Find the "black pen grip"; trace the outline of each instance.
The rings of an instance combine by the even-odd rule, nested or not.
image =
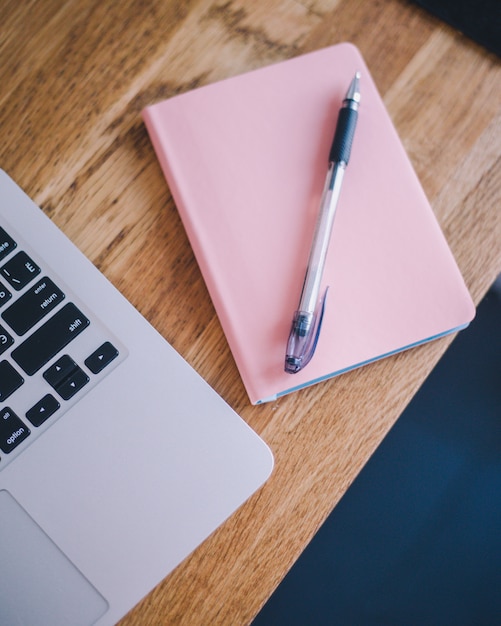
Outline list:
[[[329,162],[343,162],[348,164],[349,159],[358,116],[358,111],[348,107],[344,107],[339,110],[339,114],[335,133],[329,156]]]

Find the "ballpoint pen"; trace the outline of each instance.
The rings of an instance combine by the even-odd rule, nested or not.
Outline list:
[[[357,71],[350,85],[339,113],[335,132],[328,160],[328,168],[306,272],[298,307],[294,314],[286,351],[284,370],[288,373],[296,373],[306,366],[312,357],[316,347],[324,314],[327,288],[319,303],[320,289],[332,228],[345,170],[349,160],[358,114],[360,99],[360,75]]]

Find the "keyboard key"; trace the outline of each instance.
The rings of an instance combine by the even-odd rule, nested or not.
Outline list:
[[[4,320],[18,335],[23,335],[61,302],[64,298],[64,294],[49,278],[45,277],[36,282],[36,283],[1,315]]]
[[[6,257],[11,251],[15,249],[17,245],[15,241],[8,235],[4,229],[0,227],[0,260]]]
[[[11,299],[12,295],[10,291],[0,282],[0,307],[1,307],[5,304]]]
[[[65,380],[56,387],[57,392],[64,400],[68,400],[72,397],[89,382],[90,379],[82,369],[79,367],[71,373]]]
[[[69,355],[64,355],[59,359],[47,370],[42,374],[45,379],[59,394],[64,400],[68,400],[80,390],[84,386],[88,383],[90,379],[85,373],[73,360]]]
[[[34,426],[39,427],[60,408],[60,403],[51,394],[47,394],[30,409],[26,413],[27,418]]]
[[[12,366],[9,362],[4,360],[0,362],[0,402],[4,401],[24,383],[24,379]]]
[[[105,342],[93,353],[85,360],[85,364],[93,374],[97,374],[101,371],[114,359],[118,356],[119,352],[110,342]]]
[[[0,354],[1,354],[7,350],[14,342],[14,340],[10,334],[0,325]]]
[[[47,370],[43,374],[44,379],[53,387],[55,388],[65,380],[78,366],[69,355],[64,355],[59,359]]]
[[[6,407],[0,411],[0,449],[7,454],[11,452],[12,450],[29,436],[31,431],[11,409]]]
[[[55,314],[12,352],[12,357],[28,375],[32,375],[44,365],[82,332],[91,323],[73,303],[68,303]]]
[[[15,290],[19,290],[25,287],[36,275],[40,273],[40,269],[24,251],[19,252],[0,269],[0,272],[3,276]]]

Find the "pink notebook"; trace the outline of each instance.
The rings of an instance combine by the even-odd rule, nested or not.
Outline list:
[[[460,272],[359,51],[352,44],[341,44],[200,88],[147,107],[142,115],[252,404],[270,400],[396,352],[465,327],[473,318],[475,309]],[[339,107],[356,70],[361,72],[361,102],[350,162],[345,175],[324,274],[324,284],[330,286],[323,325],[315,355],[305,369],[293,375],[284,372],[285,348],[292,318],[299,299]]]

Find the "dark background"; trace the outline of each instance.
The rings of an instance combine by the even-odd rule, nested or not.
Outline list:
[[[501,0],[414,0],[414,2],[463,33],[492,52],[501,57]]]

